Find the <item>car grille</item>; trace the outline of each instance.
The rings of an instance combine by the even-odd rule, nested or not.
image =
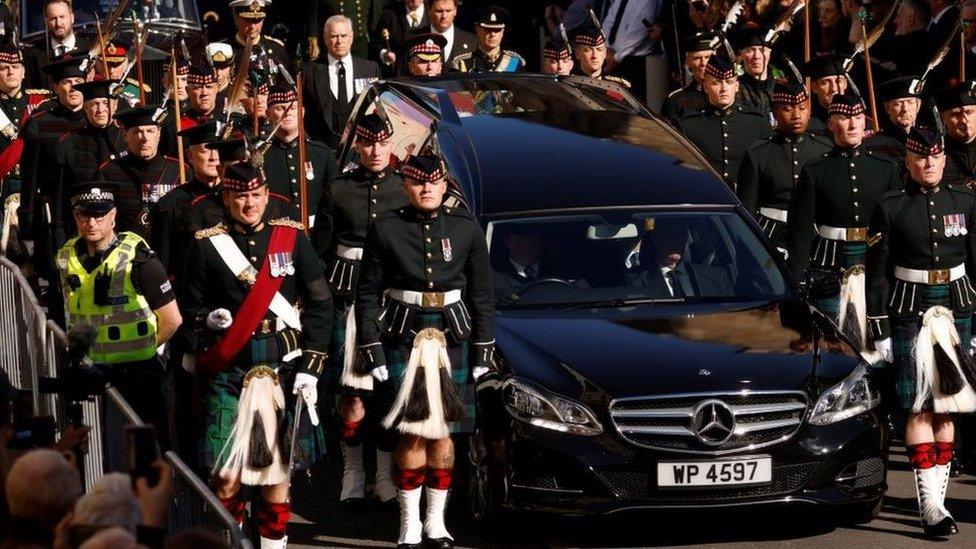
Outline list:
[[[620,498],[650,504],[715,504],[790,494],[799,490],[812,478],[819,468],[819,462],[793,464],[774,465],[771,483],[765,485],[722,488],[701,488],[681,490],[657,488],[653,472],[615,471],[598,471],[597,474],[610,490]]]
[[[621,436],[629,442],[640,447],[676,452],[720,455],[742,450],[759,448],[787,440],[799,429],[805,416],[807,405],[806,395],[801,392],[785,392],[779,393],[749,392],[745,393],[705,393],[619,399],[610,403],[609,411],[614,427]],[[719,424],[727,438],[701,436],[700,431],[717,412],[722,420]]]

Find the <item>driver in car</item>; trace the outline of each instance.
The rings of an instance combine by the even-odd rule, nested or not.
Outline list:
[[[504,229],[501,240],[504,253],[496,256],[493,262],[495,292],[497,296],[505,296],[527,284],[545,277],[545,271],[542,264],[545,246],[542,236],[528,227],[516,226]]]

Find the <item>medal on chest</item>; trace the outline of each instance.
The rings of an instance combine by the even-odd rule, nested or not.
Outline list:
[[[946,237],[965,235],[969,233],[966,227],[966,218],[964,214],[951,214],[949,215],[943,215],[944,229],[944,233]]]
[[[291,254],[290,252],[282,252],[278,253],[269,254],[269,272],[272,277],[281,277],[293,275],[295,271]]]
[[[315,178],[315,174],[313,164],[311,161],[305,161],[305,168],[306,180],[309,181],[313,180]]]
[[[442,252],[443,258],[445,262],[450,262],[452,259],[452,252],[451,243],[449,237],[441,239]]]

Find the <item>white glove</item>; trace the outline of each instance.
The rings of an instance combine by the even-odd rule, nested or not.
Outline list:
[[[301,391],[308,405],[313,407],[317,402],[317,383],[318,379],[313,375],[303,372],[296,373],[296,376],[293,385],[293,394],[297,395]]]
[[[473,368],[472,373],[473,379],[476,381],[490,370],[490,368],[486,366],[479,366]]]
[[[206,322],[207,327],[212,330],[223,330],[231,326],[233,320],[231,312],[227,309],[222,308],[211,311],[208,315]]]
[[[386,366],[380,366],[370,371],[372,375],[378,382],[386,382],[389,378],[389,374],[388,370]]]
[[[882,360],[889,363],[893,362],[894,359],[891,338],[889,337],[879,341],[875,341],[875,349],[880,355]]]

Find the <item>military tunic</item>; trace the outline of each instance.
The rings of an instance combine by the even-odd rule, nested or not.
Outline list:
[[[150,238],[153,234],[151,222],[155,217],[154,211],[159,201],[171,191],[180,185],[178,160],[158,154],[151,159],[146,160],[126,151],[100,165],[98,178],[119,183],[115,199],[117,211],[117,230],[135,232],[144,238]]]
[[[799,136],[778,131],[765,140],[754,144],[746,152],[739,170],[737,193],[747,211],[756,216],[766,236],[779,246],[785,246],[785,221],[793,191],[799,179],[802,168],[812,160],[819,159],[832,148],[832,143],[820,137],[808,133]]]
[[[949,308],[952,312],[963,348],[968,350],[976,293],[970,279],[976,261],[976,193],[964,186],[941,184],[928,188],[910,179],[904,190],[889,193],[882,197],[872,215],[869,229],[873,241],[867,252],[866,273],[868,326],[873,340],[891,339],[897,367],[897,389],[903,408],[911,407],[916,397],[916,375],[912,351],[922,315],[931,307],[938,305]],[[928,283],[908,282],[895,271],[900,268],[929,271]],[[953,279],[950,269],[964,265],[965,273]]]
[[[942,183],[953,185],[966,185],[971,187],[976,185],[976,139],[967,144],[947,136],[945,140],[946,164]]]
[[[261,38],[256,45],[252,46],[252,54],[262,51],[266,54],[268,58],[284,64],[288,63],[289,57],[286,51],[284,42],[274,37],[262,34]],[[240,60],[244,52],[246,46],[241,42],[236,33],[224,42],[230,45],[233,51],[235,63]]]
[[[670,93],[663,103],[661,109],[661,115],[676,125],[680,119],[689,114],[694,112],[698,112],[704,109],[708,106],[708,100],[699,83],[694,81],[689,84],[681,88]]]
[[[20,90],[16,94],[9,96],[0,92],[0,107],[10,124],[10,129],[0,132],[0,152],[5,151],[17,136],[12,132],[19,132],[28,107],[27,95]],[[20,192],[21,183],[19,166],[15,166],[2,181],[2,198],[5,198],[11,194]]]
[[[735,103],[727,108],[719,109],[710,105],[696,112],[688,114],[679,121],[679,127],[688,138],[700,148],[713,167],[733,189],[735,189],[740,164],[748,148],[757,141],[764,139],[773,132],[767,117],[752,109]]]
[[[509,50],[501,50],[494,59],[480,49],[478,50],[457,55],[451,61],[451,69],[458,72],[517,72],[523,70],[526,64],[524,59],[516,52]]]
[[[761,113],[771,113],[772,109],[772,93],[775,82],[774,78],[770,77],[765,80],[760,80],[750,74],[746,73],[739,77],[739,81],[740,87],[737,99],[744,105],[748,106]]]
[[[274,193],[287,198],[299,216],[301,211],[300,164],[297,138],[288,144],[275,136],[266,153],[263,167],[270,190]],[[314,229],[319,220],[317,214],[320,201],[329,181],[334,177],[337,171],[333,151],[322,143],[306,139],[306,164],[305,168],[306,184],[306,204],[309,228]]]
[[[153,228],[151,235],[151,244],[174,281],[181,281],[183,274],[183,259],[196,231],[205,227],[193,225],[190,215],[190,205],[201,197],[216,196],[216,189],[195,178],[177,187],[162,197],[157,204],[150,224]]]

